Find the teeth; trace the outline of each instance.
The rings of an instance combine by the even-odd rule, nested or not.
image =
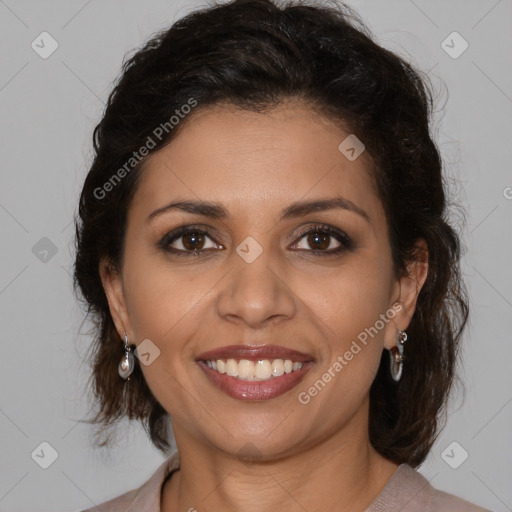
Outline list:
[[[272,373],[274,377],[282,376],[284,373],[284,361],[281,359],[277,359],[273,361],[272,369]]]
[[[237,377],[239,374],[239,366],[237,362],[233,359],[228,359],[226,365],[226,371],[227,375]]]
[[[226,363],[222,360],[217,360],[216,364],[217,366],[217,371],[220,373],[226,373]]]
[[[254,377],[255,372],[254,367],[254,363],[253,365],[252,361],[246,360],[241,360],[238,364],[238,375],[237,375],[239,379],[247,380]]]
[[[263,380],[269,379],[272,375],[272,364],[267,360],[260,360],[254,365],[254,377],[258,379]]]
[[[273,360],[263,359],[256,362],[244,359],[238,361],[234,359],[227,359],[227,361],[219,359],[220,360],[210,360],[206,361],[207,366],[214,370],[242,380],[255,381],[267,380],[274,377],[278,377],[301,369],[304,363],[290,360],[277,359]]]

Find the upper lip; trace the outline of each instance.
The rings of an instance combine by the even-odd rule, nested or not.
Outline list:
[[[233,345],[217,348],[203,353],[198,356],[197,360],[239,359],[255,360],[268,359],[288,359],[299,362],[303,362],[310,361],[314,359],[311,355],[281,346],[272,344],[265,344],[263,345]]]

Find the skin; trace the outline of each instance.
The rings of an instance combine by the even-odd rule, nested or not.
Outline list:
[[[374,451],[368,439],[369,391],[384,349],[396,345],[397,332],[408,328],[427,269],[427,261],[411,262],[408,276],[399,278],[393,273],[387,221],[371,175],[366,153],[350,162],[337,147],[350,134],[299,102],[290,101],[265,114],[218,106],[192,113],[170,144],[147,158],[140,185],[129,208],[123,267],[115,273],[104,259],[99,267],[112,315],[121,339],[125,330],[134,345],[148,338],[160,349],[160,356],[142,370],[150,389],[171,417],[182,466],[164,485],[161,511],[257,511],[284,510],[363,511],[377,496],[398,466]],[[311,354],[316,363],[298,386],[274,399],[252,402],[231,398],[212,385],[194,361],[201,352],[229,344],[273,343]],[[345,353],[363,330],[373,324],[394,305],[402,308],[306,406],[298,401],[298,393],[309,389]],[[204,255],[191,256],[181,236],[171,246],[189,253],[179,257],[156,247],[165,234],[179,227],[194,224],[213,229],[214,235],[195,247],[204,249]],[[320,224],[340,229],[353,240],[353,248],[329,257],[312,253],[322,242],[309,241],[299,229]],[[336,197],[341,195],[365,211],[367,218],[345,208],[320,211],[281,221],[278,212],[292,202]],[[214,219],[186,212],[170,211],[147,221],[148,214],[177,199],[206,200],[221,203],[230,215],[225,219]],[[250,235],[264,250],[250,265],[235,250]],[[340,242],[331,235],[328,250],[340,247]]]

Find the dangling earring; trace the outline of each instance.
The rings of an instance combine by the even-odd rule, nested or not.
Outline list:
[[[404,355],[403,357],[404,349],[403,343],[404,344],[408,337],[405,331],[400,331],[399,329],[397,337],[397,345],[389,349],[390,355],[390,367],[391,375],[394,381],[398,382],[402,375],[403,365]]]
[[[124,333],[124,344],[123,355],[118,367],[118,373],[123,379],[128,380],[134,369],[134,355],[128,342],[128,337],[125,331]]]

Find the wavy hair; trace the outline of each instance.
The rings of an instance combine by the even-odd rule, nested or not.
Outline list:
[[[75,286],[94,322],[91,386],[97,411],[87,422],[101,425],[97,436],[114,426],[123,417],[140,420],[154,445],[165,453],[169,448],[168,414],[149,390],[138,364],[129,382],[122,381],[117,372],[122,346],[111,316],[99,273],[99,260],[106,255],[113,268],[121,269],[127,213],[143,169],[144,159],[109,191],[108,197],[99,197],[98,190],[128,161],[153,132],[193,98],[198,103],[191,115],[163,136],[149,153],[157,151],[175,137],[201,108],[223,104],[263,113],[289,99],[301,100],[317,112],[340,123],[363,141],[372,164],[372,171],[387,218],[393,261],[397,275],[404,275],[408,262],[418,257],[414,247],[418,239],[425,239],[429,254],[429,271],[408,330],[411,341],[404,346],[408,364],[399,384],[390,379],[388,356],[384,350],[380,366],[370,391],[369,437],[376,450],[390,461],[418,466],[426,457],[438,433],[440,419],[453,384],[461,334],[468,317],[468,303],[460,272],[460,239],[448,221],[441,158],[430,129],[434,103],[428,78],[394,53],[380,46],[356,13],[343,3],[328,6],[289,1],[280,5],[270,0],[236,0],[195,10],[152,37],[122,65],[122,72],[109,96],[103,116],[93,132],[94,159],[84,183],[75,224],[76,236]],[[99,445],[109,444],[111,435]]]

